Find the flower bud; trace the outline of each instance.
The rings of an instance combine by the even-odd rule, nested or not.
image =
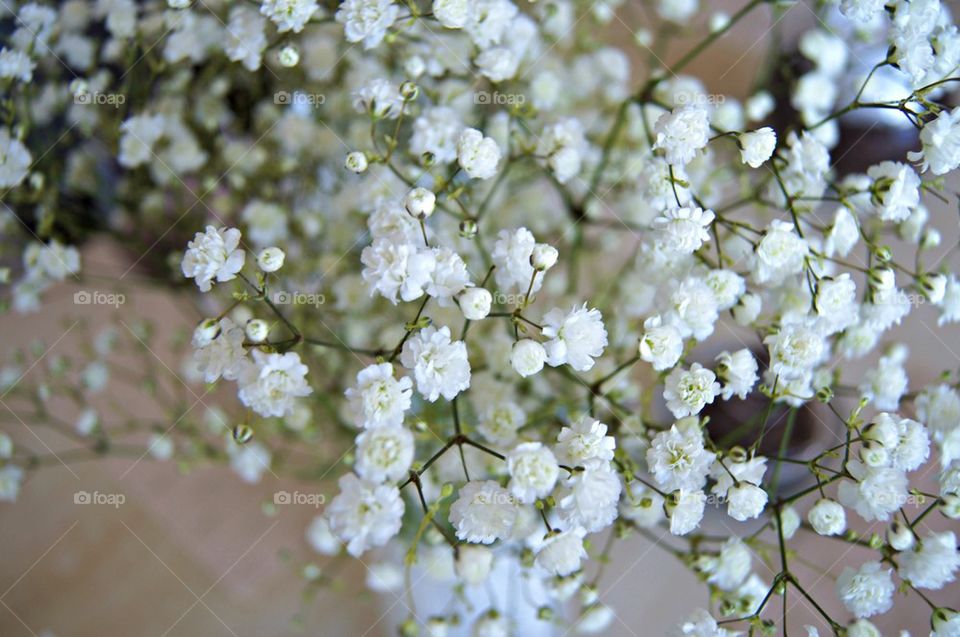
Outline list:
[[[477,235],[478,229],[477,223],[472,219],[466,219],[461,221],[459,225],[460,236],[467,239],[472,239]]]
[[[204,347],[214,340],[219,335],[220,331],[219,320],[215,318],[208,318],[199,324],[194,330],[192,344],[196,348],[200,348]]]
[[[887,542],[895,551],[906,551],[912,548],[915,542],[915,538],[911,529],[906,525],[899,521],[894,521],[887,531]]]
[[[947,608],[937,608],[932,615],[932,626],[935,632],[939,635],[950,635],[959,614],[955,611]]]
[[[558,250],[549,244],[538,243],[534,247],[530,257],[530,263],[533,268],[538,271],[546,271],[556,264],[558,257]]]
[[[416,99],[419,94],[419,87],[414,82],[406,81],[401,84],[399,92],[404,101],[411,101]]]
[[[943,503],[940,506],[940,511],[948,518],[956,520],[960,519],[960,495],[951,493],[942,496]]]
[[[935,305],[939,304],[943,301],[945,294],[947,282],[947,278],[942,274],[926,274],[921,276],[919,281],[924,294],[929,301]]]
[[[281,66],[288,68],[296,67],[300,59],[300,54],[297,48],[292,45],[287,45],[281,49],[278,56]]]
[[[939,231],[930,227],[923,234],[921,238],[920,245],[921,249],[926,250],[933,249],[940,246],[941,240],[941,235]]]
[[[366,171],[368,167],[368,161],[366,155],[361,151],[353,151],[348,153],[345,159],[345,167],[352,172],[360,174]]]
[[[410,215],[421,220],[430,217],[435,210],[436,202],[436,195],[431,191],[422,187],[415,187],[406,194],[404,201],[405,208]]]
[[[254,432],[252,428],[244,424],[238,424],[233,429],[232,434],[235,441],[240,444],[244,444],[250,441],[253,437]]]
[[[862,446],[859,453],[861,460],[868,466],[877,468],[886,466],[889,461],[889,454],[883,445],[875,441],[867,441]]]
[[[895,274],[892,269],[886,268],[877,268],[870,271],[868,277],[871,285],[875,291],[882,292],[894,289],[895,285]]]
[[[245,332],[247,339],[254,343],[259,343],[265,341],[268,335],[270,328],[268,323],[261,319],[252,319],[247,322],[245,329]]]
[[[262,250],[257,257],[257,263],[259,268],[264,272],[271,273],[277,271],[283,266],[285,259],[285,254],[279,247],[269,247]]]
[[[472,321],[479,320],[486,318],[490,311],[492,303],[492,294],[484,288],[473,287],[465,289],[459,296],[459,306],[465,318]]]

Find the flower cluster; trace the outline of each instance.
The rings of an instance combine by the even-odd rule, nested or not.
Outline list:
[[[13,215],[0,228],[26,236],[1,246],[22,264],[0,271],[14,312],[37,312],[59,284],[82,280],[81,245],[94,230],[149,253],[166,250],[157,277],[195,299],[204,319],[193,328],[186,370],[191,382],[228,386],[237,424],[198,445],[151,437],[153,458],[226,459],[243,481],[260,481],[281,445],[315,450],[318,437],[333,448],[337,491],[306,532],[313,549],[336,560],[343,551],[370,564],[369,586],[378,592],[410,585],[403,568],[450,583],[451,596],[400,626],[403,635],[442,635],[464,621],[476,636],[505,635],[519,624],[508,607],[476,607],[475,590],[489,585],[504,564],[519,568],[531,619],[603,634],[615,616],[596,586],[614,542],[630,535],[659,538],[709,589],[709,605],[680,618],[673,634],[725,636],[779,628],[795,598],[811,603],[816,619],[806,634],[880,635],[877,625],[903,595],[927,605],[931,636],[960,635],[955,579],[960,561],[953,521],[960,518],[960,375],[955,364],[925,385],[897,326],[937,317],[931,335],[960,320],[960,284],[954,257],[956,192],[947,182],[960,165],[960,107],[951,108],[960,76],[960,33],[940,0],[845,0],[815,4],[818,20],[797,42],[797,64],[768,75],[788,79],[740,99],[710,94],[686,66],[746,17],[780,5],[752,0],[733,16],[711,13],[709,35],[666,70],[597,40],[598,28],[617,17],[619,1],[435,0],[431,2],[272,0],[242,4],[71,0],[55,7],[31,1],[11,10],[0,56],[0,80],[11,97],[0,136],[0,197]],[[799,537],[857,548],[830,590],[805,577],[792,541]],[[913,133],[916,148],[869,159],[856,173],[843,169],[845,129],[872,121],[861,138]],[[697,16],[698,1],[649,3],[666,27],[636,31],[636,44],[659,52]],[[29,463],[6,434],[0,436],[0,500],[15,500]],[[75,429],[102,449],[97,413],[85,410]],[[83,372],[83,391],[102,389],[105,362]],[[142,57],[154,76],[121,66]],[[66,151],[47,152],[62,131]]]

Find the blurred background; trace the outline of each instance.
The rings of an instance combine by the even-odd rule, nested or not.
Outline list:
[[[15,440],[49,458],[42,470],[29,472],[16,504],[0,503],[0,541],[4,554],[0,569],[0,636],[79,637],[114,635],[277,637],[284,635],[375,636],[394,634],[393,621],[405,606],[393,593],[376,594],[365,591],[366,567],[358,562],[337,563],[339,586],[317,592],[307,584],[302,571],[308,563],[327,569],[326,558],[312,552],[304,533],[318,510],[310,506],[269,507],[277,491],[294,492],[303,485],[265,473],[258,485],[243,484],[228,467],[200,467],[183,473],[174,461],[161,462],[150,457],[58,458],[58,454],[74,446],[69,438],[0,400],[0,421]],[[38,338],[45,343],[40,362],[87,348],[88,329],[109,323],[132,326],[147,316],[159,327],[153,343],[169,343],[180,330],[191,329],[202,316],[189,300],[149,283],[137,256],[108,241],[93,241],[83,248],[84,273],[125,294],[122,306],[84,306],[80,325],[74,294],[80,286],[62,285],[46,295],[43,312],[26,316],[11,314],[0,315],[0,356],[6,361],[14,350]],[[660,635],[692,608],[709,605],[706,588],[660,544],[670,546],[670,539],[635,536],[616,544],[599,586],[600,596],[618,615],[606,634],[614,636]],[[740,24],[687,69],[713,92],[747,98],[758,71],[768,58],[771,37],[776,33],[785,47],[817,19],[802,1],[774,19],[765,7]],[[960,360],[958,332],[937,328],[935,314],[922,306],[893,334],[911,347],[909,374],[912,389],[927,383]],[[844,543],[801,535],[794,541],[808,588],[832,612],[845,616],[834,598],[834,579],[845,564],[862,564],[866,555]],[[176,351],[149,350],[169,392],[200,412],[211,399],[181,379],[182,358]],[[610,37],[634,55],[640,70],[650,53],[633,43],[632,30],[651,23],[641,3],[627,3],[610,24]],[[904,628],[919,636],[929,632],[927,607],[914,596],[875,622],[887,635]],[[145,419],[164,418],[164,410],[114,377],[100,396]],[[958,227],[955,207],[930,198],[931,223],[943,233],[943,247],[957,243]],[[786,610],[791,627],[820,623],[810,605],[793,595]],[[82,504],[77,493],[123,494],[123,504]],[[681,38],[669,50],[656,53],[669,65],[690,45]],[[707,520],[707,532],[730,536],[721,518]],[[868,152],[853,142],[841,153],[870,161]],[[712,8],[734,12],[742,2],[710,2]],[[929,516],[930,528],[944,527],[941,516]],[[68,409],[57,416],[72,423],[78,415]],[[934,601],[957,603],[946,590]],[[333,471],[324,492],[334,494]],[[774,603],[767,616],[779,617],[780,607]],[[37,370],[26,366],[23,383]],[[53,395],[50,410],[60,409]]]

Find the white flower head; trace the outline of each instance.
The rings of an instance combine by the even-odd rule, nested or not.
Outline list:
[[[468,482],[460,489],[458,499],[450,506],[450,521],[454,526],[458,538],[467,542],[489,544],[499,539],[509,537],[517,517],[518,506],[515,498],[494,480]]]
[[[721,391],[720,385],[716,380],[716,374],[698,363],[694,363],[688,371],[677,367],[666,377],[663,395],[668,407],[676,418],[682,418],[699,413],[705,405],[712,403],[714,399]]]
[[[596,309],[588,309],[585,303],[579,307],[574,306],[568,313],[556,308],[547,313],[543,318],[542,335],[550,340],[544,344],[547,354],[547,364],[556,367],[567,363],[576,371],[587,371],[593,368],[596,358],[601,356],[608,342],[607,335],[600,311]]]
[[[197,232],[193,240],[189,242],[181,263],[182,271],[185,277],[194,279],[201,292],[206,292],[210,290],[213,282],[224,282],[234,279],[243,266],[245,259],[245,251],[238,248],[241,236],[240,230],[233,228],[216,228],[208,225],[204,232]]]
[[[543,498],[551,493],[558,479],[560,470],[556,459],[552,451],[541,443],[537,442],[531,442],[518,445],[507,454],[507,469],[510,476],[509,491],[522,503],[531,503],[539,498]]]
[[[435,402],[441,395],[447,400],[451,400],[458,394],[470,386],[471,374],[466,347],[463,341],[451,341],[450,330],[445,325],[439,329],[429,326],[420,330],[406,341],[400,355],[401,363],[413,372],[418,392],[431,402]]]
[[[361,479],[349,472],[339,479],[340,492],[330,503],[325,512],[332,530],[347,547],[348,553],[357,557],[370,548],[384,545],[400,531],[405,506],[398,489],[395,485],[378,485]]]

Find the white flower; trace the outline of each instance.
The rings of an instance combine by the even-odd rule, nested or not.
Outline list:
[[[482,584],[487,580],[494,560],[494,552],[485,546],[466,544],[462,544],[457,548],[454,566],[457,577],[465,584],[475,586]]]
[[[737,137],[741,147],[741,156],[742,162],[753,168],[757,168],[769,159],[772,155],[776,146],[776,134],[772,128],[764,127],[754,131],[741,134]]]
[[[534,247],[530,257],[531,266],[538,271],[544,271],[548,270],[554,266],[558,259],[559,253],[557,249],[549,244],[537,243]]]
[[[846,529],[846,517],[844,508],[836,501],[824,498],[820,498],[817,502],[809,511],[807,516],[808,520],[816,533],[827,536],[838,535],[842,534]]]
[[[371,482],[378,483],[386,481],[395,481],[406,475],[413,461],[414,447],[413,433],[400,426],[370,428],[356,438],[357,448],[355,470],[360,477]]]
[[[731,270],[719,269],[711,269],[705,279],[706,286],[712,291],[715,298],[718,310],[723,311],[733,308],[746,291],[746,284],[742,276]]]
[[[385,237],[376,240],[362,251],[361,260],[364,266],[362,273],[363,278],[371,287],[371,294],[376,292],[396,305],[398,296],[402,301],[411,301],[423,296],[426,287],[431,283],[437,259],[431,249],[420,249],[407,243],[396,243]]]
[[[827,352],[827,346],[822,336],[812,329],[799,324],[791,324],[782,327],[777,333],[768,335],[763,341],[769,347],[770,357],[770,372],[784,381],[796,380],[805,377],[810,373],[814,366],[822,362]]]
[[[729,490],[733,487],[735,482],[745,482],[755,485],[761,485],[766,469],[766,458],[759,456],[755,456],[744,461],[735,461],[727,457],[722,463],[719,458],[711,465],[710,475],[716,483],[711,488],[712,493],[722,498],[727,497]]]
[[[266,20],[252,8],[245,6],[234,6],[230,11],[228,24],[226,28],[226,41],[223,48],[231,61],[241,61],[248,71],[255,71],[260,68],[262,55],[268,43],[265,32]]]
[[[320,515],[314,517],[306,532],[306,538],[311,547],[316,551],[324,555],[335,555],[339,552],[341,543],[331,530],[329,522],[326,517]]]
[[[718,626],[717,622],[706,609],[698,609],[691,613],[686,619],[675,626],[667,633],[667,637],[735,637],[738,633],[733,633],[723,628]]]
[[[280,248],[274,247],[269,247],[260,251],[257,257],[257,263],[261,270],[268,273],[276,272],[283,266],[285,259],[285,254]]]
[[[925,389],[916,400],[917,412],[920,420],[924,422],[933,434],[934,439],[939,439],[955,428],[960,420],[960,394],[945,383]]]
[[[722,545],[718,558],[709,560],[705,565],[705,572],[709,573],[708,582],[715,585],[725,591],[731,591],[737,589],[744,581],[750,573],[752,558],[751,551],[739,537],[732,537]]]
[[[509,537],[517,517],[518,506],[512,495],[495,481],[469,481],[459,490],[459,498],[450,506],[450,522],[455,526],[457,538],[468,542],[489,544],[499,539]]]
[[[267,246],[286,239],[289,233],[287,221],[288,214],[283,207],[277,204],[259,199],[253,199],[242,210],[241,217],[247,225],[247,235],[255,244]]]
[[[65,246],[54,238],[48,244],[36,243],[30,243],[24,251],[23,256],[23,262],[29,278],[44,278],[62,282],[68,275],[76,275],[80,270],[80,255],[78,249],[72,246]]]
[[[242,235],[237,228],[223,228],[217,229],[212,226],[207,226],[204,232],[196,233],[193,240],[189,242],[181,263],[182,272],[186,278],[193,278],[201,292],[210,291],[212,281],[222,282],[234,279],[245,263],[245,252],[238,247]]]
[[[433,0],[432,7],[434,17],[439,21],[441,25],[447,28],[454,29],[463,28],[468,22],[472,14],[470,0]]]
[[[526,416],[523,410],[514,402],[508,401],[495,401],[486,405],[481,411],[477,428],[480,433],[489,441],[504,444],[512,443],[517,438],[517,430],[525,424]]]
[[[560,470],[553,452],[547,447],[538,442],[530,442],[518,445],[507,454],[507,469],[510,476],[509,491],[522,503],[533,503],[536,499],[546,497],[553,489],[559,475]]]
[[[347,389],[345,393],[354,422],[360,428],[394,427],[402,424],[405,412],[411,407],[412,381],[407,377],[393,379],[393,369],[391,363],[381,363],[368,366],[358,373],[356,379],[356,387]]]
[[[646,458],[649,469],[658,485],[666,491],[684,490],[694,491],[702,488],[706,482],[707,475],[715,458],[715,454],[706,450],[703,443],[703,436],[698,426],[687,426],[682,429],[675,425],[668,430],[658,433],[651,442],[651,446],[646,452]]]
[[[654,130],[655,138],[654,149],[664,149],[666,161],[673,166],[683,166],[691,162],[696,155],[697,151],[705,147],[708,143],[710,130],[707,110],[701,106],[693,105],[688,105],[663,114],[657,121]]]
[[[766,505],[768,498],[766,490],[745,481],[733,486],[727,491],[728,507],[728,515],[737,521],[743,521],[757,517],[763,510]]]
[[[859,515],[867,521],[886,520],[906,502],[908,482],[904,472],[890,467],[868,467],[858,462],[850,462],[848,468],[858,481],[844,480],[840,482],[838,493],[840,502],[846,506],[855,509]]]
[[[842,257],[847,255],[860,239],[859,227],[853,214],[846,206],[838,206],[833,221],[824,239],[824,252],[828,256],[838,255]]]
[[[207,322],[201,324],[195,331],[193,339],[193,346],[195,347],[194,358],[198,370],[203,374],[205,382],[210,383],[215,382],[221,376],[227,380],[236,380],[241,370],[242,362],[246,360],[246,350],[243,345],[245,338],[245,330],[236,324],[228,317],[224,317],[218,323],[214,323],[216,336],[207,340]]]
[[[423,114],[414,121],[413,132],[410,141],[410,151],[418,156],[428,152],[433,154],[435,161],[439,164],[445,164],[457,158],[456,142],[463,128],[459,115],[452,108],[445,106],[436,106],[424,110]]]
[[[458,299],[459,308],[463,314],[465,319],[473,321],[481,320],[487,317],[490,313],[492,302],[492,294],[484,288],[478,287],[472,287],[464,290],[459,294]]]
[[[331,529],[347,546],[348,552],[356,558],[370,548],[384,545],[399,532],[405,507],[398,488],[393,485],[380,485],[362,480],[352,473],[347,473],[339,479],[340,492],[330,503],[325,512],[330,522]]]
[[[379,45],[398,16],[399,8],[392,0],[347,0],[340,5],[336,15],[336,20],[344,25],[345,35],[348,42],[363,42],[364,49],[369,50]]]
[[[856,323],[858,318],[856,292],[856,284],[851,278],[849,273],[845,272],[834,278],[823,277],[819,280],[816,287],[816,293],[814,302],[818,317],[817,325],[827,334],[831,334],[842,331]]]
[[[862,396],[871,402],[875,408],[887,410],[897,409],[901,398],[906,393],[908,386],[908,379],[903,364],[903,358],[899,356],[883,356],[879,361],[876,367],[866,371],[858,388]]]
[[[10,136],[10,132],[5,128],[0,128],[0,188],[12,188],[20,184],[27,175],[33,158],[30,153],[20,140]]]
[[[786,277],[800,272],[803,268],[808,249],[806,241],[797,234],[792,224],[779,220],[773,220],[756,250],[757,258],[756,280],[760,283],[779,283]]]
[[[404,101],[396,84],[383,78],[374,78],[354,90],[351,95],[353,105],[356,112],[368,113],[377,118],[396,119],[403,111]],[[421,187],[414,190],[426,190]]]
[[[608,462],[600,461],[590,461],[586,466],[570,475],[563,483],[557,498],[559,515],[566,524],[572,527],[581,527],[590,533],[600,531],[613,523],[617,516],[621,485],[619,477]]]
[[[698,340],[703,341],[712,334],[719,314],[719,309],[717,298],[705,280],[696,276],[689,276],[683,279],[672,283],[673,287],[668,298],[669,309],[663,316],[664,322],[674,325],[680,332],[683,339],[692,336]]]
[[[543,276],[534,277],[535,271],[531,263],[531,256],[537,244],[533,234],[525,228],[521,228],[512,231],[504,229],[499,232],[491,255],[492,260],[496,268],[494,272],[495,279],[500,292],[506,293],[513,289],[525,294],[533,279],[532,293],[537,292],[543,280]]]
[[[517,74],[520,58],[511,49],[504,46],[498,46],[487,49],[477,56],[474,62],[482,76],[489,78],[495,84],[512,78]]]
[[[262,0],[260,12],[275,23],[279,32],[291,31],[299,33],[319,7],[315,0]],[[341,8],[340,11],[349,12],[363,10],[355,6],[369,3],[355,1],[351,2],[345,2],[344,5],[354,5],[349,8]],[[336,17],[340,18],[339,10]]]
[[[535,563],[552,575],[563,577],[579,570],[583,559],[589,556],[584,548],[582,534],[576,530],[573,531],[557,532],[550,535],[538,552],[535,559]]]
[[[522,339],[513,345],[510,358],[511,365],[515,371],[523,377],[528,377],[538,373],[542,370],[547,357],[546,349],[540,343],[531,339]]]
[[[669,532],[674,535],[686,535],[698,527],[703,517],[706,501],[706,495],[701,491],[690,491],[683,489],[675,492],[671,500],[667,503],[666,507],[670,522]]]
[[[950,531],[941,533],[931,533],[921,540],[914,549],[900,554],[899,559],[900,568],[899,575],[916,587],[938,590],[955,579],[955,573],[960,567],[960,557],[954,532]]]
[[[362,174],[367,170],[369,163],[365,153],[361,151],[351,151],[346,156],[344,162],[345,168],[357,174]]]
[[[453,304],[453,299],[467,287],[472,285],[466,265],[460,255],[446,247],[433,247],[432,251],[434,256],[434,267],[428,284],[426,288],[427,294],[438,300],[438,306],[447,307]]]
[[[160,115],[141,114],[130,118],[123,122],[120,128],[122,135],[120,139],[120,150],[118,156],[119,163],[126,168],[132,168],[150,161],[154,155],[153,148],[164,133],[165,118]],[[0,130],[0,148],[7,146],[7,139],[5,130]]]
[[[561,429],[557,439],[556,453],[559,460],[564,463],[575,466],[582,466],[593,460],[608,461],[613,460],[616,441],[612,436],[606,435],[608,429],[606,425],[588,415],[584,415],[569,427],[565,426]]]
[[[921,153],[909,152],[907,157],[912,161],[922,161],[922,171],[924,172],[929,168],[936,175],[943,175],[960,166],[960,106],[950,110],[943,109],[935,119],[925,124],[920,134],[922,149]]]
[[[581,307],[574,306],[568,314],[556,307],[543,317],[542,335],[550,340],[544,344],[547,354],[547,364],[556,367],[568,363],[576,371],[586,371],[592,369],[595,363],[594,359],[601,356],[607,344],[607,333],[602,321],[602,315],[598,309],[588,309],[585,302]]]
[[[712,403],[714,399],[721,391],[720,385],[716,380],[715,374],[698,363],[694,363],[688,371],[679,367],[674,369],[665,379],[663,396],[675,418],[682,418],[699,413],[705,405]]]
[[[25,83],[31,81],[34,69],[36,64],[25,51],[3,47],[0,51],[0,78],[15,78]]]
[[[431,402],[435,402],[441,394],[447,400],[452,400],[456,395],[470,386],[471,372],[465,344],[461,341],[451,342],[450,330],[445,325],[439,329],[429,326],[419,331],[405,343],[400,356],[401,363],[408,369],[413,370],[418,392]]]
[[[290,413],[294,406],[295,398],[309,395],[312,391],[305,379],[308,368],[302,363],[298,354],[294,352],[266,354],[259,350],[253,350],[254,362],[243,367],[238,377],[238,382],[240,387],[238,395],[242,403],[264,417],[281,417]]]
[[[678,329],[670,324],[664,325],[659,315],[647,319],[644,323],[645,332],[640,340],[639,351],[642,360],[651,363],[655,371],[664,371],[675,366],[683,352],[683,340]]]
[[[497,166],[501,157],[501,153],[496,141],[489,137],[484,137],[482,132],[468,127],[460,135],[457,141],[457,154],[459,165],[471,178],[482,179],[488,179],[496,174]]]
[[[704,242],[709,241],[710,237],[708,229],[715,219],[715,214],[710,210],[705,211],[698,207],[670,208],[652,222],[657,232],[657,236],[660,243],[664,248],[673,252],[684,254],[691,254],[700,248]]]
[[[545,126],[539,138],[536,153],[539,157],[547,157],[547,163],[558,182],[562,184],[566,183],[580,172],[583,161],[583,155],[587,145],[582,124],[576,118],[562,118],[556,122]]]
[[[722,394],[724,400],[729,400],[733,395],[737,395],[740,399],[745,399],[757,381],[758,362],[749,349],[744,348],[731,354],[725,351],[717,356],[717,372],[720,379],[724,382]]]
[[[269,470],[271,461],[271,453],[266,447],[257,442],[249,442],[241,446],[230,439],[228,443],[227,452],[230,457],[231,467],[245,483],[258,483],[264,472]]]
[[[10,464],[8,464],[0,468],[0,502],[15,502],[19,493],[20,487],[24,473],[20,467]]]
[[[404,206],[406,210],[411,216],[422,219],[430,217],[434,211],[436,203],[436,196],[431,190],[421,187],[416,187],[407,192],[404,198]]]
[[[867,174],[874,182],[871,188],[872,201],[876,208],[876,214],[884,221],[900,222],[908,218],[913,210],[919,205],[920,199],[919,189],[920,185],[920,178],[912,168],[906,164],[888,161],[869,167]]]
[[[940,608],[933,613],[932,622],[934,631],[930,633],[930,637],[956,637],[960,636],[960,613],[944,608]],[[879,637],[879,633],[876,635],[866,635],[862,637]],[[850,633],[850,637],[861,637],[860,635],[854,635]]]
[[[859,618],[863,618],[883,613],[890,609],[893,603],[892,596],[895,590],[895,586],[890,576],[892,569],[884,570],[879,562],[870,562],[855,570],[850,567],[845,567],[838,579],[836,585],[837,595],[849,611]]]

